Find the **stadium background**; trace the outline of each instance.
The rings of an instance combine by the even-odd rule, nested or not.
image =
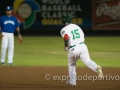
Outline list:
[[[88,90],[120,90],[120,47],[119,49],[120,41],[120,27],[119,23],[120,15],[119,10],[120,5],[119,0],[0,0],[0,16],[5,14],[5,7],[8,5],[12,6],[13,10],[13,15],[15,15],[21,23],[20,27],[21,29],[21,33],[23,36],[23,44],[16,44],[17,36],[15,36],[14,66],[7,65],[7,58],[4,66],[0,65],[0,90],[58,90]],[[92,59],[103,68],[104,77],[106,75],[110,76],[110,80],[96,80],[94,83],[90,80],[77,80],[77,87],[72,87],[66,85],[66,79],[62,82],[59,80],[52,80],[52,76],[68,76],[67,59],[67,52],[64,51],[63,39],[60,36],[60,31],[63,26],[60,19],[62,14],[67,13],[71,14],[73,22],[81,27],[85,33],[85,42],[88,47]],[[97,74],[85,66],[85,65],[82,61],[78,60],[77,65],[77,75],[85,76],[84,75],[96,76]],[[47,74],[51,75],[51,80],[46,80],[44,75],[49,75]],[[117,76],[117,80],[111,77]],[[14,34],[17,35],[17,33]]]
[[[73,23],[77,24],[82,28],[85,33],[85,35],[96,35],[94,36],[102,35],[107,36],[105,35],[110,35],[119,36],[120,34],[120,27],[119,22],[120,16],[118,12],[119,10],[119,0],[77,0],[35,0],[0,0],[0,15],[6,14],[5,13],[5,7],[8,5],[12,6],[13,10],[13,15],[15,15],[21,23],[21,30],[22,34],[29,35],[49,35],[47,36],[54,35],[60,35],[59,32],[63,26],[61,23],[60,19],[61,15],[65,13],[69,13],[72,17],[73,19]]]

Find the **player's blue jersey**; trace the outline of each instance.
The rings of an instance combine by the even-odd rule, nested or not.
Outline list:
[[[0,22],[1,32],[3,32],[14,33],[17,27],[21,26],[20,25],[17,19],[15,18],[17,17],[12,16],[8,17],[7,15],[4,15],[0,17]]]

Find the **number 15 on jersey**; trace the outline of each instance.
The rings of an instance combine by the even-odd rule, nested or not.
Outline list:
[[[73,40],[79,38],[80,38],[80,34],[78,30],[79,29],[76,29],[71,31],[73,38]]]

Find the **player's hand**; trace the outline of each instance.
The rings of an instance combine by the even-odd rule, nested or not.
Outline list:
[[[4,37],[4,36],[1,32],[0,35],[1,38]]]
[[[23,40],[21,35],[18,35],[17,43],[20,44],[21,44]]]
[[[68,49],[68,47],[64,47],[64,50],[67,51]]]

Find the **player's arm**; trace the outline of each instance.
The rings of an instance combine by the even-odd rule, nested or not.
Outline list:
[[[2,39],[3,35],[1,30],[1,26],[0,28],[0,36]]]
[[[22,35],[20,33],[20,28],[18,26],[16,29],[18,34],[18,38],[17,43],[20,44],[22,43]]]
[[[16,17],[15,18],[16,28],[17,34],[18,32],[18,37],[22,37],[22,35],[20,33],[20,26],[19,28],[20,24]]]
[[[65,46],[64,49],[65,51],[69,49],[68,48],[69,37],[66,33],[64,36],[64,42]]]
[[[2,24],[1,26],[2,21],[0,16],[0,36],[1,38],[5,36],[2,34],[2,29],[1,28]]]
[[[20,28],[18,26],[16,29],[19,37],[20,36],[21,36],[20,32]]]

